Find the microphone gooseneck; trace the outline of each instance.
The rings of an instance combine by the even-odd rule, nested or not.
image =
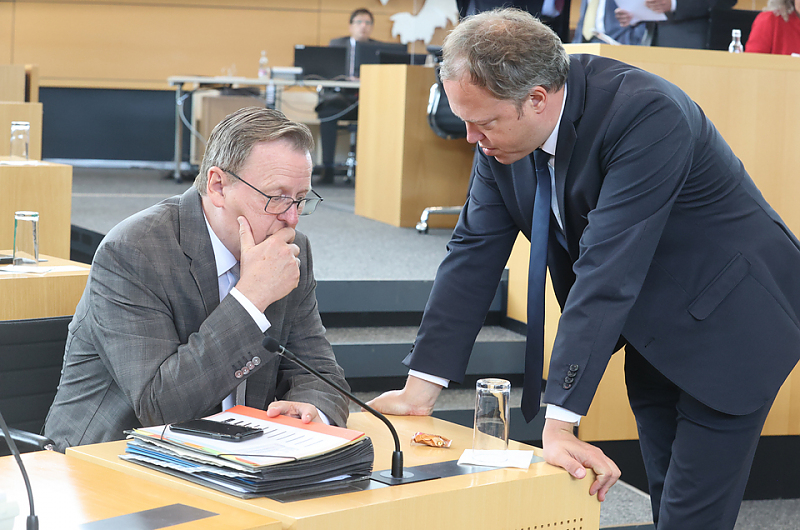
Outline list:
[[[401,479],[404,477],[403,468],[403,455],[400,446],[399,438],[395,429],[389,420],[382,414],[357,398],[353,394],[323,375],[300,359],[294,354],[282,346],[277,340],[270,336],[265,336],[262,342],[262,346],[267,350],[277,354],[297,364],[314,375],[322,381],[331,386],[346,397],[359,405],[379,419],[389,428],[394,439],[395,449],[392,456],[391,477],[395,479]]]
[[[30,513],[26,521],[26,530],[38,530],[39,526],[38,522],[38,518],[35,514],[34,506],[33,495],[28,475],[21,458],[21,455],[11,435],[7,425],[1,413],[0,414],[0,427],[4,434],[9,447],[16,460],[21,472],[26,488],[29,501]]]

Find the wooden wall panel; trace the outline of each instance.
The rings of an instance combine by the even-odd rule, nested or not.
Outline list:
[[[358,7],[366,7],[374,13],[376,21],[373,37],[378,40],[400,42],[391,36],[391,15],[398,12],[414,12],[415,0],[394,0],[384,7],[379,0],[235,0],[231,2],[216,0],[175,0],[167,4],[150,0],[56,0],[18,0],[14,2],[0,2],[0,30],[0,52],[0,62],[31,63],[40,65],[40,86],[115,88],[168,89],[166,78],[172,75],[230,75],[255,77],[260,50],[266,50],[272,66],[292,65],[294,44],[326,45],[330,39],[348,34],[349,14]],[[440,43],[445,31],[438,30],[434,39]]]
[[[0,64],[8,64],[12,62],[13,17],[13,2],[9,1],[0,1]]]

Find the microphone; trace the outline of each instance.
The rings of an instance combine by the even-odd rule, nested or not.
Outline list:
[[[31,487],[28,475],[21,458],[21,455],[13,439],[6,423],[0,412],[0,427],[6,438],[9,448],[14,456],[21,471],[26,488],[29,501],[30,513],[26,520],[26,530],[39,530],[38,518],[35,514],[33,496]]]
[[[281,345],[275,338],[266,335],[261,344],[266,350],[279,355],[297,364],[369,412],[383,422],[390,430],[394,441],[395,449],[392,455],[391,471],[376,472],[372,473],[372,479],[390,485],[396,485],[422,481],[440,477],[428,473],[403,471],[403,456],[400,446],[399,438],[395,429],[389,420],[382,414],[356,397],[350,392],[346,390],[313,368]]]

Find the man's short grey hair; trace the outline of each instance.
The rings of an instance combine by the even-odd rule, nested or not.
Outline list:
[[[549,92],[557,91],[565,85],[569,71],[569,59],[560,39],[551,29],[527,12],[511,8],[487,11],[465,18],[446,38],[443,45],[443,60],[440,72],[441,80],[457,81],[466,75],[471,83],[484,88],[498,99],[514,101],[519,109],[534,86],[542,86]]]
[[[313,136],[307,126],[290,120],[280,111],[261,107],[246,107],[227,116],[214,128],[208,140],[199,172],[193,184],[200,194],[205,196],[209,169],[215,166],[227,171],[237,173],[247,159],[254,145],[258,143],[268,141],[287,140],[297,151],[311,153],[314,148]]]

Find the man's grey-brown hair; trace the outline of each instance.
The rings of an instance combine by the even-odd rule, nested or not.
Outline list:
[[[230,114],[215,127],[209,137],[199,172],[193,184],[200,194],[205,196],[209,169],[215,166],[227,171],[237,173],[247,159],[254,145],[258,143],[268,141],[287,140],[297,151],[309,153],[313,151],[314,145],[313,136],[306,125],[292,121],[279,111],[262,107],[247,107]]]
[[[443,60],[440,72],[441,80],[457,81],[463,77],[468,81],[487,90],[498,99],[514,101],[519,109],[534,86],[541,86],[550,92],[556,91],[565,85],[569,70],[569,59],[560,39],[551,29],[527,12],[511,8],[483,12],[466,18],[446,37],[443,47]]]

